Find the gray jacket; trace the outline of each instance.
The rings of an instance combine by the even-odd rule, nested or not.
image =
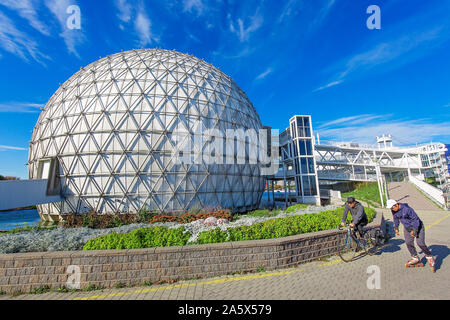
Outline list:
[[[346,202],[343,215],[342,222],[345,222],[349,211],[351,212],[352,219],[352,223],[356,225],[357,224],[361,223],[362,222],[368,223],[367,216],[362,205],[357,200],[354,208],[351,208]]]

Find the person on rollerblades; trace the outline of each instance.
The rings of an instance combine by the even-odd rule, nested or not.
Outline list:
[[[415,247],[414,240],[415,239],[418,246],[422,249],[433,272],[434,272],[435,261],[430,250],[425,243],[425,228],[423,223],[414,210],[406,203],[399,203],[395,200],[389,199],[387,202],[387,206],[391,211],[393,215],[395,234],[397,237],[399,234],[399,224],[402,223],[404,227],[404,236],[407,248],[411,255],[411,259],[406,263],[406,267],[422,266],[417,252]]]

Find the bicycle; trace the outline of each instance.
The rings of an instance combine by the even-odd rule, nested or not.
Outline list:
[[[349,227],[346,223],[346,227],[339,226],[339,230],[347,229],[347,233],[345,245],[345,249],[338,253],[339,257],[345,262],[350,262],[368,254],[373,255],[377,253],[379,248],[385,243],[385,239],[382,235],[380,230],[376,229],[374,236],[371,236],[367,230],[365,230],[362,239],[358,239],[355,232],[353,227]]]

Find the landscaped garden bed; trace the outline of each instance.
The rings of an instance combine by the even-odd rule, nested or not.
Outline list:
[[[360,182],[355,185],[354,190],[347,192],[341,194],[344,200],[351,196],[360,201],[366,202],[369,206],[374,207],[381,207],[381,201],[380,194],[378,186],[376,182]],[[386,203],[385,197],[383,194],[384,203]]]
[[[148,223],[133,223],[112,228],[103,229],[83,227],[41,229],[37,228],[24,232],[6,234],[0,235],[0,253],[60,251],[69,250],[124,249],[173,246],[247,240],[269,239],[336,228],[341,220],[343,208],[334,206],[321,207],[315,206],[295,205],[284,211],[257,210],[244,215],[229,216],[230,220],[222,217],[228,213],[222,212],[217,219],[214,215],[194,214],[184,216],[189,222],[185,223],[171,222],[154,222],[150,227]],[[371,222],[376,213],[374,209],[365,209]]]

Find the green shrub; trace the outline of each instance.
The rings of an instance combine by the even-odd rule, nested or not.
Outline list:
[[[286,213],[292,213],[298,210],[307,208],[310,205],[302,204],[297,204],[292,206],[291,206],[286,209]]]
[[[118,249],[133,249],[154,247],[177,246],[186,245],[191,235],[182,227],[175,229],[169,229],[165,227],[157,227],[145,228],[138,229],[126,234],[111,233],[107,235],[98,237],[90,240],[84,245],[83,250],[95,250]]]
[[[98,286],[94,284],[90,284],[81,291],[91,291],[102,290],[106,288],[104,287]]]
[[[300,215],[283,218],[272,219],[249,226],[242,226],[235,228],[230,228],[224,231],[217,228],[211,231],[206,231],[199,233],[197,240],[197,244],[215,243],[229,241],[255,240],[276,238],[325,230],[336,228],[340,223],[342,218],[344,208],[342,207],[332,211],[324,211],[319,213]],[[368,208],[365,209],[369,222],[372,221],[376,213],[374,209]],[[347,215],[347,223],[351,223],[351,215]]]
[[[237,219],[245,217],[270,217],[275,216],[279,214],[281,210],[280,209],[276,209],[272,211],[270,211],[267,209],[256,209],[258,210],[251,211],[245,214],[237,214],[234,216],[233,217]]]
[[[144,223],[148,223],[154,216],[158,215],[158,211],[154,210],[149,210],[147,206],[144,206],[139,210],[138,215],[139,219],[138,217],[139,222]]]
[[[57,227],[56,225],[48,226],[41,226],[37,225],[39,226],[28,226],[16,228],[10,230],[5,232],[5,233],[10,234],[14,234],[22,232],[35,231],[51,229],[53,229]]]
[[[344,193],[341,193],[341,195],[344,200],[351,196],[357,200],[361,200],[367,202],[371,201],[370,205],[375,207],[379,207],[381,203],[380,195],[378,185],[376,182],[361,182],[356,185],[352,191]],[[374,202],[379,205],[374,206]],[[386,201],[384,194],[383,196],[384,200]]]
[[[38,288],[36,288],[30,291],[29,294],[43,294],[51,291],[51,290],[50,286],[46,285],[45,285],[43,286],[42,286]]]
[[[113,233],[95,238],[88,241],[83,248],[83,250],[126,249],[173,246],[181,246],[189,244],[198,244],[217,243],[231,241],[255,240],[276,238],[331,229],[335,228],[340,224],[344,209],[345,208],[341,207],[333,211],[329,210],[318,213],[299,215],[282,218],[276,218],[248,226],[243,226],[222,230],[218,227],[208,231],[199,232],[196,243],[188,243],[190,235],[183,227],[169,229],[165,227],[151,227],[138,229],[126,234],[121,234]],[[365,208],[366,213],[370,223],[376,215],[375,209],[370,208]],[[350,213],[347,217],[347,223],[350,223],[352,219]]]
[[[118,213],[112,214],[97,214],[92,211],[85,214],[67,214],[63,216],[62,226],[68,228],[82,227],[86,227],[96,229],[112,228],[130,224],[133,223],[140,222],[139,219],[140,219],[139,215],[127,213],[125,214]]]
[[[196,213],[196,214],[188,212],[180,216],[174,215],[156,215],[152,217],[149,221],[150,224],[161,222],[170,222],[185,223],[189,223],[193,221],[201,219],[205,219],[209,217],[214,217],[218,219],[222,218],[232,222],[233,217],[228,210],[222,209],[213,209],[215,210]]]

